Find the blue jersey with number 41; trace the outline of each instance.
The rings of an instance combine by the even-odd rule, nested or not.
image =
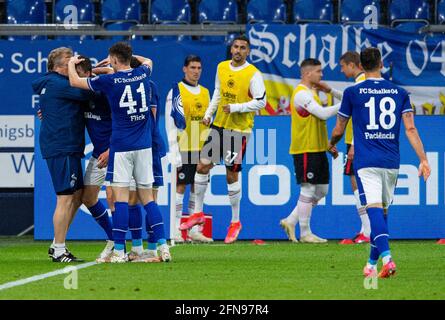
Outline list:
[[[340,116],[348,118],[352,116],[355,154],[354,155],[354,166],[355,170],[367,167],[374,167],[392,169],[398,169],[400,165],[399,140],[401,120],[403,112],[413,112],[410,102],[409,96],[407,91],[382,78],[375,79],[370,78],[362,82],[347,88],[344,93],[340,109],[338,113]]]
[[[114,74],[103,75],[88,79],[88,84],[91,90],[95,91],[99,91],[105,94],[108,100],[111,109],[112,117],[112,130],[110,142],[110,147],[114,152],[130,151],[151,148],[152,144],[151,127],[153,124],[149,116],[151,95],[150,77],[151,71],[149,67],[142,65],[138,68],[115,72]]]

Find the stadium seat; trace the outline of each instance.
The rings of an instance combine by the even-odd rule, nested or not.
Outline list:
[[[201,0],[198,7],[198,14],[200,23],[231,23],[235,24],[237,22],[238,10],[237,4],[236,0],[221,0],[217,1],[213,0]]]
[[[45,1],[43,0],[7,0],[6,7],[8,18],[7,17],[8,24],[32,24],[45,23],[45,12],[46,14]]]
[[[418,33],[421,28],[428,25],[428,22],[426,21],[416,21],[412,22],[404,22],[398,23],[395,27],[395,29],[400,31],[412,33]]]
[[[441,0],[437,5],[437,20],[438,24],[445,24],[445,0]]]
[[[102,16],[103,26],[108,30],[120,31],[123,30],[128,30],[139,23],[141,16],[141,9],[140,4],[138,0],[128,0],[124,1],[118,0],[103,0],[102,5]],[[115,36],[110,39],[117,41],[121,40],[125,40],[128,38],[124,36]]]
[[[329,0],[294,0],[293,12],[293,16],[295,23],[303,23],[310,22],[323,23],[327,23],[331,24],[333,20],[334,15],[332,2]]]
[[[64,23],[65,18],[72,12],[64,12],[65,7],[70,5],[74,5],[77,9],[78,19],[77,23],[81,24],[84,23],[94,23],[94,6],[91,0],[57,0],[54,8],[55,20],[56,23]],[[58,36],[57,39],[62,40],[91,40],[95,38],[91,36],[82,36]]]
[[[405,22],[408,20],[418,20],[429,21],[430,13],[429,4],[427,0],[412,0],[408,1],[404,0],[392,0],[390,4],[389,9],[390,22],[392,27],[396,26],[398,23]]]
[[[63,23],[65,18],[69,13],[64,13],[64,8],[67,6],[72,5],[77,8],[78,16],[78,23],[94,23],[94,6],[91,0],[57,0],[55,6],[54,13],[55,11],[55,23]]]
[[[7,24],[38,24],[45,23],[46,19],[45,18],[46,11],[45,0],[7,0],[6,4],[7,18]],[[8,37],[9,40],[29,40],[44,39],[47,37],[39,36],[17,36],[15,37]]]
[[[191,23],[191,9],[188,0],[152,0],[151,5],[150,22],[155,24],[156,23],[168,22],[171,21]]]
[[[340,18],[340,22],[345,24],[350,23],[362,23],[367,15],[363,12],[365,7],[371,5],[375,6],[378,10],[378,20],[380,23],[380,0],[341,0],[340,7],[340,12],[339,16]]]
[[[286,23],[287,19],[287,13],[286,4],[281,0],[249,0],[246,7],[247,15],[247,22],[250,23],[264,22],[273,23]]]

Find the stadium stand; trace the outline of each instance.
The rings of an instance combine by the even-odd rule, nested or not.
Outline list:
[[[281,0],[249,0],[246,7],[247,11],[247,22],[250,23],[266,22],[267,23],[287,23],[287,10],[286,3]]]
[[[328,0],[295,0],[293,4],[293,18],[295,23],[327,23],[332,24],[334,20],[334,13],[332,1]]]
[[[44,0],[6,0],[7,24],[40,24],[46,22],[46,8]],[[28,40],[45,39],[41,36],[18,36],[16,37],[8,37],[8,40]]]
[[[150,16],[150,23],[167,23],[172,22],[191,23],[191,19],[192,15],[189,1],[185,0],[152,0],[150,7],[151,11]]]
[[[437,2],[437,23],[440,24],[445,24],[445,0],[441,0],[438,4]]]
[[[412,0],[408,1],[404,0],[392,0],[389,6],[389,19],[391,27],[394,27],[401,23],[412,22],[421,22],[425,24],[429,24],[430,12],[430,5],[428,1],[424,0]]]
[[[339,11],[340,22],[344,24],[353,23],[362,23],[366,16],[364,12],[364,7],[372,5],[379,9],[378,10],[378,22],[381,23],[380,6],[380,0],[340,0]]]
[[[77,23],[82,24],[90,23],[94,23],[95,19],[95,10],[93,2],[90,0],[57,0],[55,4],[54,11],[55,16],[54,21],[57,23],[63,23],[67,16],[71,14],[70,8],[66,9],[68,5],[75,6],[77,11]],[[63,40],[90,40],[94,38],[91,36],[60,36],[56,39]]]
[[[140,4],[138,0],[128,0],[124,1],[116,0],[103,0],[101,9],[102,21],[103,26],[108,30],[128,30],[132,27],[138,24],[141,19],[141,8]],[[113,40],[124,40],[126,37],[119,36],[117,37],[113,37]]]
[[[212,24],[233,24],[237,23],[238,19],[238,3],[234,0],[221,0],[217,1],[209,0],[200,0],[198,7],[198,19],[199,23]],[[229,36],[202,36],[199,40],[206,41],[220,41],[224,42],[228,41]]]

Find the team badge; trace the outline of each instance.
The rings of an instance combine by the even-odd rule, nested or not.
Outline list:
[[[314,174],[312,172],[308,172],[307,174],[307,178],[309,179],[313,179],[314,178]]]
[[[178,173],[180,174],[178,175],[180,180],[186,179],[185,178],[185,174],[181,172],[182,173]]]
[[[235,81],[233,79],[229,79],[227,83],[227,85],[229,88],[233,88],[235,84]]]

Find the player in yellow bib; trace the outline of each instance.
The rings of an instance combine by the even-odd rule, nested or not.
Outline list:
[[[254,117],[256,112],[265,107],[266,103],[266,92],[263,77],[256,67],[246,61],[250,51],[250,44],[248,38],[242,35],[234,39],[231,48],[232,59],[218,64],[215,80],[215,91],[202,123],[209,125],[213,114],[217,110],[216,116],[209,132],[209,136],[202,149],[200,160],[195,177],[195,191],[196,197],[195,214],[190,217],[187,222],[181,225],[180,229],[190,229],[193,225],[205,222],[202,211],[204,197],[209,181],[209,172],[214,165],[223,159],[226,166],[226,175],[230,202],[232,210],[232,220],[224,243],[231,243],[235,242],[242,227],[240,221],[240,213],[241,185],[239,181],[239,174],[247,143],[254,124]]]
[[[281,220],[280,224],[291,241],[298,242],[295,235],[295,227],[298,222],[300,226],[300,241],[308,243],[323,243],[327,241],[313,234],[310,228],[310,219],[313,207],[317,205],[318,201],[325,197],[328,191],[329,181],[329,164],[326,154],[328,147],[328,140],[326,122],[328,118],[337,114],[340,104],[329,107],[323,107],[319,98],[313,89],[320,83],[322,76],[321,61],[310,58],[305,60],[300,64],[301,81],[294,90],[291,99],[291,114],[292,120],[290,153],[293,157],[297,182],[301,186],[300,195],[296,206],[290,215],[286,218]],[[335,152],[331,152],[335,158],[339,155]]]
[[[208,89],[198,84],[202,71],[202,67],[201,58],[195,55],[190,55],[185,58],[183,69],[184,78],[177,84],[182,104],[185,123],[186,127],[182,132],[178,132],[178,128],[175,124],[174,119],[171,115],[173,95],[173,89],[168,92],[166,103],[166,126],[169,139],[170,162],[177,168],[176,203],[176,224],[177,228],[176,233],[171,237],[177,242],[183,242],[179,228],[183,210],[183,204],[185,191],[187,185],[192,185],[188,203],[188,210],[191,215],[195,212],[195,205],[194,180],[196,169],[199,159],[199,155],[208,133],[208,128],[202,122],[206,111],[210,101],[210,97]],[[198,226],[194,226],[187,235],[192,241],[205,242],[212,242],[212,239],[204,236]]]

